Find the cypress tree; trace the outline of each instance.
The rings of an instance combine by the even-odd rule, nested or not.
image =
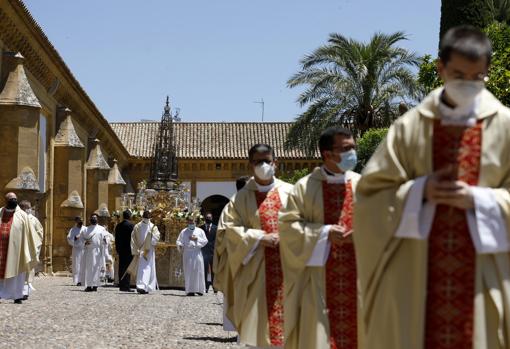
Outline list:
[[[492,22],[494,18],[493,14],[488,3],[487,2],[491,0],[441,0],[441,13],[440,38],[451,28],[460,25],[471,25],[480,29],[484,28]]]

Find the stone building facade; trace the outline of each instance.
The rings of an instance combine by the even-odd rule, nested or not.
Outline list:
[[[74,217],[78,215],[85,217],[96,211],[106,221],[110,211],[118,209],[121,193],[134,191],[138,182],[148,179],[155,140],[157,136],[159,123],[144,122],[136,123],[108,123],[79,83],[21,0],[0,0],[0,157],[2,161],[0,168],[0,191],[2,196],[11,190],[17,193],[20,200],[29,199],[46,232],[41,256],[43,269],[49,273],[69,269],[71,249],[66,240],[67,231],[73,224]],[[320,161],[317,157],[311,159],[298,152],[288,152],[282,149],[290,123],[189,123],[175,123],[175,138],[179,179],[191,184],[192,194],[214,209],[234,192],[234,182],[237,177],[249,174],[247,151],[250,145],[261,142],[273,145],[285,171],[314,166]]]

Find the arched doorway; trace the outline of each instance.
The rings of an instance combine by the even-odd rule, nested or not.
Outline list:
[[[229,199],[222,195],[212,195],[203,200],[201,206],[202,214],[209,212],[213,213],[213,218],[214,224],[217,224],[220,216],[223,209],[229,201]]]

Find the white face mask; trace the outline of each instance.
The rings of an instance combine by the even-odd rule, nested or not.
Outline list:
[[[272,179],[275,173],[275,170],[274,165],[263,162],[255,167],[254,171],[257,178],[261,180],[266,181]]]
[[[445,82],[445,91],[448,97],[455,103],[458,108],[467,108],[473,105],[476,99],[483,90],[486,84],[482,81],[473,81],[467,80],[456,79]]]

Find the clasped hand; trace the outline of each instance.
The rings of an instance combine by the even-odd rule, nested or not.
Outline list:
[[[260,244],[265,247],[275,248],[278,247],[279,241],[280,241],[279,234],[277,233],[271,233],[269,234],[265,234],[260,241]]]
[[[336,244],[341,244],[345,239],[346,238],[352,234],[353,230],[351,229],[347,229],[344,225],[336,224],[335,225],[331,225],[329,232],[328,238],[331,243]]]
[[[440,204],[463,209],[470,209],[474,207],[474,198],[470,187],[466,182],[451,179],[454,169],[452,166],[450,166],[435,172],[427,178],[424,196],[430,202],[434,204]]]

